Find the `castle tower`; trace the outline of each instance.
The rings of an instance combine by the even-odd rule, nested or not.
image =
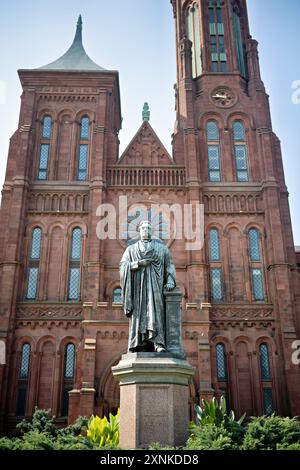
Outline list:
[[[205,219],[206,249],[202,255],[193,253],[191,263],[190,301],[210,302],[210,336],[212,385],[215,392],[226,394],[232,407],[239,413],[267,413],[274,409],[280,413],[299,413],[299,374],[291,359],[293,342],[296,338],[299,325],[299,306],[296,294],[299,289],[287,191],[283,170],[280,143],[272,128],[268,98],[260,74],[257,42],[250,37],[246,0],[198,0],[194,1],[172,0],[176,29],[177,77],[176,103],[177,114],[174,138],[174,157],[176,162],[185,165],[188,190],[190,200],[199,199],[205,205]]]
[[[86,314],[85,309],[97,304],[103,290],[101,270],[101,242],[96,235],[96,209],[103,201],[106,167],[109,161],[115,163],[118,157],[118,135],[121,125],[121,119],[118,72],[106,70],[93,62],[85,52],[82,42],[82,20],[80,15],[74,40],[68,51],[55,62],[34,70],[18,70],[23,90],[18,128],[11,140],[1,208],[1,247],[0,316],[1,338],[6,344],[6,367],[1,366],[1,423],[6,415],[7,427],[13,427],[16,417],[31,416],[35,406],[51,410],[57,416],[66,416],[68,412],[68,392],[75,387],[76,379],[84,383],[84,402],[93,404],[88,413],[93,411],[94,397],[93,384],[89,385],[89,369],[85,366],[84,345],[80,354],[80,341],[84,341],[81,324]],[[74,370],[75,348],[78,362],[83,364],[83,373]]]

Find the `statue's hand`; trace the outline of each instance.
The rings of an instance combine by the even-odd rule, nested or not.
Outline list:
[[[148,266],[154,261],[153,258],[148,258],[150,259],[145,259],[139,260],[138,264],[139,264],[140,267],[146,267]]]
[[[167,291],[172,291],[175,287],[175,286],[174,282],[169,281],[166,285],[165,287]]]
[[[126,317],[129,318],[132,316],[132,311],[128,310],[126,310]]]

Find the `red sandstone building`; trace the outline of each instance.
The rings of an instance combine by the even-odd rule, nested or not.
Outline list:
[[[0,241],[0,344],[6,348],[6,365],[0,365],[1,431],[12,429],[20,418],[31,416],[35,407],[50,409],[60,422],[73,419],[80,415],[102,414],[119,406],[119,390],[110,370],[127,348],[127,323],[120,300],[118,264],[126,246],[126,240],[99,240],[96,230],[99,219],[95,214],[100,204],[114,204],[118,210],[119,196],[127,196],[130,203],[204,204],[205,216],[205,247],[201,250],[185,250],[185,240],[172,239],[168,241],[177,270],[178,284],[183,294],[183,342],[190,363],[197,368],[190,390],[191,409],[199,399],[226,394],[229,406],[239,414],[300,414],[300,366],[292,363],[293,343],[300,335],[300,257],[295,251],[279,140],[272,130],[268,98],[260,74],[257,43],[250,35],[245,0],[172,0],[176,28],[177,73],[176,100],[176,122],[173,140],[173,154],[169,155],[149,123],[149,115],[146,107],[141,127],[123,155],[119,155],[118,133],[121,126],[121,116],[118,72],[105,70],[93,62],[83,50],[80,18],[73,44],[66,54],[55,62],[38,69],[18,71],[23,89],[18,129],[11,138],[5,182],[2,193]]]

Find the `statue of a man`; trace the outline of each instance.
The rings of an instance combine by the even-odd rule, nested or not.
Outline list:
[[[152,231],[151,224],[147,221],[142,221],[139,227],[140,240],[127,248],[122,258],[120,265],[120,276],[123,293],[124,310],[126,315],[130,320],[129,325],[129,338],[128,349],[130,352],[149,351],[161,352],[166,351],[165,332],[165,312],[164,289],[171,291],[176,287],[176,273],[174,264],[169,249],[159,241],[151,239]]]

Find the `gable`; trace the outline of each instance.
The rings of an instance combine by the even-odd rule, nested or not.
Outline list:
[[[120,158],[117,164],[127,165],[150,166],[157,166],[174,164],[173,160],[153,129],[149,123],[150,122],[144,122]]]

